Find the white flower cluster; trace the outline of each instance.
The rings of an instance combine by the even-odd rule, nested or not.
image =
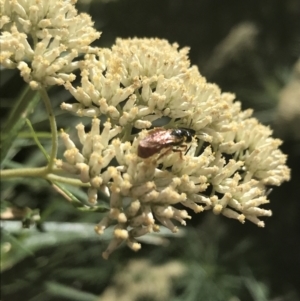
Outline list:
[[[1,65],[7,68],[18,68],[24,80],[29,83],[32,89],[37,89],[41,86],[58,85],[62,85],[66,81],[71,82],[76,78],[71,72],[79,66],[79,61],[74,61],[79,55],[97,51],[88,45],[101,36],[95,29],[89,15],[85,14],[78,14],[74,6],[76,1],[69,1],[57,0],[53,1],[43,0],[0,0],[1,15],[0,16],[0,26],[1,30],[0,43],[1,52],[0,61]]]
[[[85,64],[81,65],[82,75],[82,86],[75,88],[69,82],[65,86],[80,103],[74,104],[62,104],[62,108],[70,111],[80,116],[87,116],[92,117],[104,114],[110,118],[112,122],[124,126],[133,126],[139,129],[151,127],[153,121],[162,117],[181,118],[190,116],[194,109],[191,105],[197,100],[196,90],[199,89],[197,79],[203,84],[204,78],[198,76],[197,68],[189,68],[189,62],[187,57],[188,49],[185,48],[177,52],[178,45],[170,45],[166,40],[152,39],[140,39],[126,40],[118,39],[116,45],[111,49],[101,49],[97,55],[92,54],[86,56]],[[199,95],[205,102],[206,94],[209,98],[215,86],[206,84],[205,91]],[[187,82],[193,85],[188,86]]]
[[[240,102],[234,102],[234,95],[221,92],[216,85],[207,83],[195,67],[191,67],[187,57],[187,48],[178,51],[178,46],[168,44],[165,40],[151,39],[136,39],[124,40],[118,39],[116,44],[111,50],[103,49],[97,55],[88,54],[82,67],[82,86],[74,88],[69,82],[64,85],[80,103],[73,104],[62,104],[62,108],[82,116],[96,116],[105,115],[109,118],[100,134],[99,119],[94,118],[91,131],[86,133],[82,124],[77,127],[79,139],[82,145],[81,151],[76,147],[67,134],[62,135],[67,150],[65,154],[66,162],[59,161],[58,166],[79,175],[83,182],[88,182],[92,185],[88,193],[91,204],[97,203],[97,191],[100,190],[110,196],[110,211],[95,228],[100,235],[108,227],[114,223],[114,237],[102,257],[107,258],[124,240],[132,250],[137,250],[141,247],[136,238],[147,233],[159,230],[158,222],[174,232],[178,230],[172,221],[179,221],[183,226],[190,217],[186,210],[179,210],[176,205],[180,204],[196,212],[212,209],[215,214],[222,214],[227,217],[236,219],[243,223],[246,219],[263,228],[264,224],[258,217],[271,215],[271,211],[259,207],[268,202],[267,195],[269,185],[279,185],[290,178],[289,168],[285,165],[286,157],[278,148],[282,141],[271,138],[271,130],[251,117],[251,110],[241,111]],[[163,117],[168,119],[165,128],[174,129],[182,127],[192,129],[195,135],[186,153],[172,151],[172,145],[162,145],[154,155],[144,159],[137,155],[138,144],[150,134],[147,128],[153,127],[152,122]],[[168,149],[163,156],[160,149]]]
[[[101,35],[93,27],[93,23],[87,14],[78,14],[74,6],[75,0],[64,1],[28,0],[0,0],[0,26],[1,30],[0,43],[1,50],[0,63],[7,68],[18,68],[22,76],[32,89],[53,85],[63,85],[79,102],[71,104],[62,103],[61,108],[76,114],[93,118],[91,132],[86,132],[82,123],[77,126],[78,136],[82,146],[79,150],[66,133],[61,133],[66,149],[64,156],[67,162],[57,160],[56,165],[69,172],[78,175],[83,183],[89,183],[88,200],[93,205],[97,205],[99,190],[110,198],[110,211],[95,228],[100,235],[110,225],[115,225],[114,237],[102,257],[106,258],[124,241],[135,251],[141,247],[135,238],[159,229],[158,222],[174,232],[178,231],[174,221],[184,225],[191,218],[186,210],[178,209],[178,203],[197,213],[211,209],[215,213],[236,219],[243,223],[247,219],[261,227],[265,225],[258,217],[271,215],[271,211],[259,207],[267,202],[268,185],[279,185],[290,178],[290,172],[285,163],[287,158],[278,148],[282,141],[271,137],[272,131],[251,117],[251,110],[241,111],[240,102],[234,102],[234,95],[221,92],[217,85],[208,83],[195,66],[191,66],[188,57],[188,48],[178,49],[178,44],[170,45],[166,40],[152,39],[118,39],[112,49],[99,49],[88,46]],[[149,156],[145,158],[138,157],[139,144],[149,137],[149,131],[157,122],[164,123],[168,143],[158,135],[149,147]],[[172,130],[183,128],[194,136],[185,149]],[[75,87],[70,83],[76,78],[71,72],[77,68],[81,69],[81,86]],[[99,117],[104,115],[107,119],[101,132]],[[81,54],[85,54],[84,60],[75,59]]]

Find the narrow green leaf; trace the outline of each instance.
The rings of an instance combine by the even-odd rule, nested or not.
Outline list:
[[[54,282],[50,281],[46,282],[46,287],[49,293],[50,293],[55,296],[57,296],[61,298],[66,298],[73,301],[79,300],[77,301],[94,301],[99,300],[99,297],[90,293],[86,292],[81,291],[83,290],[78,290],[68,286]]]
[[[26,120],[28,116],[36,106],[40,98],[39,92],[31,90],[28,85],[20,96],[17,102],[14,106],[3,129],[1,133],[1,143],[0,150],[1,154],[0,163],[6,158],[7,154],[18,134],[25,124]]]

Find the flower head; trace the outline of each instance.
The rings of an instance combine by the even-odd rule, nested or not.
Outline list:
[[[73,112],[81,116],[96,116],[105,115],[111,118],[104,125],[102,132],[99,131],[100,119],[94,118],[91,131],[86,133],[82,124],[77,127],[79,139],[83,147],[78,149],[67,134],[62,134],[66,148],[65,157],[67,162],[59,161],[57,165],[79,175],[83,182],[89,182],[91,186],[88,192],[89,201],[95,205],[97,201],[97,191],[101,190],[110,197],[110,211],[95,228],[100,235],[109,225],[114,225],[114,237],[103,255],[106,259],[124,240],[133,251],[140,248],[137,238],[150,232],[159,230],[160,223],[174,232],[178,231],[177,222],[184,226],[190,217],[188,211],[192,210],[196,213],[211,209],[215,213],[236,219],[242,223],[248,220],[263,228],[264,222],[260,220],[260,216],[271,216],[271,211],[260,207],[268,202],[268,185],[279,185],[284,181],[289,180],[289,170],[285,163],[286,157],[278,148],[281,142],[271,137],[271,130],[251,117],[251,110],[241,111],[240,103],[234,101],[234,94],[222,93],[216,85],[207,83],[195,67],[191,67],[187,57],[187,49],[178,50],[178,45],[169,45],[165,40],[151,39],[140,39],[124,40],[118,39],[116,44],[111,50],[103,49],[97,54],[88,54],[82,67],[82,85],[74,88],[69,82],[64,85],[79,102],[75,104],[62,104],[62,108]],[[192,140],[184,149],[180,143],[154,141],[160,146],[145,159],[138,156],[138,146],[151,133],[149,129],[157,119],[165,121],[164,129],[174,129],[183,127],[195,134]],[[187,210],[178,209],[178,204],[183,205]]]
[[[70,1],[54,0],[56,1],[36,0],[25,1],[17,0],[0,0],[1,11],[0,22],[0,27],[3,31],[0,40],[1,50],[0,63],[7,68],[18,68],[24,80],[30,84],[31,88],[36,89],[41,86],[57,85],[61,85],[66,81],[72,81],[75,77],[71,72],[79,66],[79,62],[73,60],[80,55],[92,52],[96,50],[88,45],[98,38],[101,34],[95,30],[89,15],[85,14],[78,15],[74,5],[77,1]]]

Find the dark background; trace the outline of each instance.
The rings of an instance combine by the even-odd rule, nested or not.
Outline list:
[[[299,167],[300,149],[299,139],[289,122],[299,124],[299,117],[283,119],[278,105],[284,101],[281,92],[293,82],[299,80],[300,76],[295,67],[300,51],[300,0],[294,0],[151,0],[122,0],[116,1],[81,3],[77,5],[79,11],[91,14],[97,29],[103,33],[96,45],[102,47],[111,47],[117,37],[157,37],[189,47],[191,63],[198,66],[201,73],[211,82],[217,83],[223,91],[233,92],[242,103],[243,109],[254,108],[256,118],[275,129],[274,136],[285,140],[281,150],[289,155],[287,164],[292,170],[292,180],[273,190],[268,208],[273,211],[273,216],[264,220],[266,225],[263,230],[248,222],[243,225],[222,216],[214,216],[210,211],[194,216],[180,237],[173,238],[163,234],[160,239],[143,244],[142,250],[136,253],[124,247],[115,252],[108,261],[102,260],[101,253],[106,248],[108,235],[101,241],[93,231],[92,225],[101,219],[101,214],[79,212],[58,195],[43,181],[28,179],[3,185],[2,199],[20,208],[28,207],[41,210],[42,223],[38,228],[9,230],[2,229],[1,242],[3,269],[1,274],[2,300],[28,300],[37,301],[60,300],[135,300],[139,301],[172,300],[289,301],[300,300],[300,253],[299,220],[300,210]],[[14,160],[26,165],[43,164],[43,159],[33,142],[24,138],[16,148]],[[2,72],[3,80],[1,85],[2,105],[7,111],[22,81],[16,71]],[[51,98],[57,106],[58,122],[60,127],[67,128],[79,122],[60,111],[59,104],[68,97],[65,91],[56,88],[51,90]],[[42,106],[35,111],[32,121],[36,129],[48,131],[48,123]],[[300,107],[299,89],[291,92]],[[74,228],[83,223],[90,225],[89,229]],[[56,228],[47,228],[48,222],[55,222]],[[176,271],[177,263],[181,262],[180,273]],[[73,223],[66,229],[61,226]]]

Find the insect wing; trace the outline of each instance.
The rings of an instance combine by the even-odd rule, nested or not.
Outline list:
[[[138,156],[142,158],[147,158],[157,153],[164,148],[169,146],[169,145],[173,144],[174,140],[174,136],[171,135],[171,130],[159,129],[160,128],[152,130],[144,139],[143,139],[139,142],[138,151]]]
[[[173,143],[174,142],[174,138],[171,134],[171,131],[169,130],[160,129],[156,129],[149,133],[149,135],[139,142],[142,147],[155,148],[160,149]]]

